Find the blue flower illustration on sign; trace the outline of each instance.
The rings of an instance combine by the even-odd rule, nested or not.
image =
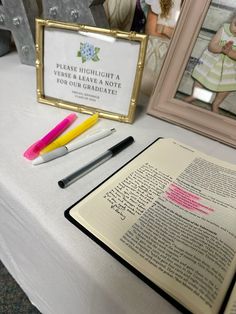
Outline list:
[[[80,49],[77,54],[77,58],[78,57],[82,59],[82,63],[86,63],[84,62],[91,60],[95,62],[99,61],[100,60],[98,56],[98,54],[100,50],[100,48],[96,47],[93,45],[87,42],[83,43],[80,43]]]

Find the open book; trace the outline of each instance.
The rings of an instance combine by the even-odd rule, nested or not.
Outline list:
[[[69,220],[88,234],[126,265],[152,286],[157,286],[191,312],[198,313],[236,313],[236,286],[235,282],[236,264],[236,166],[210,157],[171,139],[159,139],[152,144],[118,171],[85,197],[66,211],[65,215]],[[222,304],[228,306],[223,310]]]

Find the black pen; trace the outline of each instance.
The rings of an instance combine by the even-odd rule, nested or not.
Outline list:
[[[93,160],[83,166],[76,171],[72,173],[58,182],[59,187],[64,188],[65,188],[86,174],[114,156],[134,142],[133,136],[129,136],[117,144],[113,146]]]

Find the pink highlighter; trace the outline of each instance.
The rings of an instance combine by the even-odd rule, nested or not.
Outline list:
[[[23,156],[28,159],[31,160],[35,159],[39,154],[42,149],[44,148],[59,136],[65,129],[71,125],[73,121],[77,118],[77,114],[73,113],[69,115],[58,124],[48,133],[42,138],[33,144],[24,152]]]

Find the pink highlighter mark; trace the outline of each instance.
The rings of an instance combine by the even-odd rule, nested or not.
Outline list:
[[[201,199],[198,195],[191,193],[180,187],[175,184],[171,184],[166,194],[167,199],[171,201],[176,204],[177,204],[186,209],[190,211],[197,211],[199,212],[207,215],[214,211],[213,209],[204,205],[200,203]]]

